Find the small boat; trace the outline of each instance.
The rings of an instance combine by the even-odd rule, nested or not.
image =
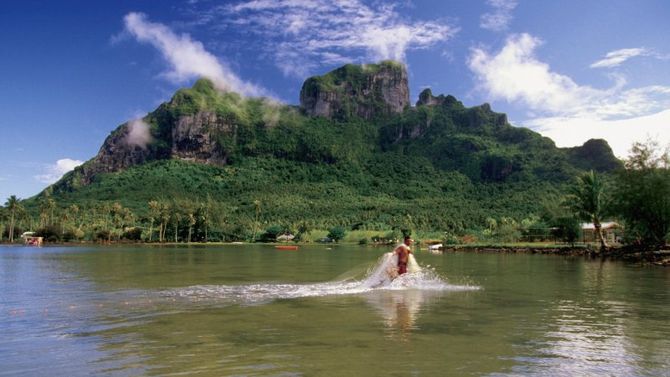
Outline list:
[[[428,245],[428,251],[433,254],[441,254],[443,245],[441,244],[431,244],[433,245]]]
[[[274,247],[276,248],[274,249],[283,250],[289,250],[296,251],[298,250],[298,246],[294,245],[278,245]]]

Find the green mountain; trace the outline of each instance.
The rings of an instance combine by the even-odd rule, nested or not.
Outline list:
[[[103,202],[119,202],[141,216],[148,214],[148,200],[215,203],[225,226],[249,227],[251,223],[305,225],[316,229],[337,225],[363,229],[387,229],[400,226],[417,229],[459,231],[484,227],[488,218],[512,217],[519,221],[540,212],[543,198],[559,194],[575,175],[590,168],[604,173],[621,166],[604,140],[591,140],[578,148],[558,149],[553,141],[530,130],[509,125],[505,115],[493,112],[488,104],[468,108],[452,96],[434,96],[427,88],[414,107],[410,105],[406,69],[399,63],[385,62],[368,65],[348,65],[321,76],[308,79],[302,87],[299,107],[280,104],[264,98],[244,98],[234,93],[219,93],[207,79],[198,80],[192,88],[183,89],[143,119],[123,124],[110,134],[95,157],[68,174],[40,195],[51,195],[61,207],[73,204],[89,208]]]

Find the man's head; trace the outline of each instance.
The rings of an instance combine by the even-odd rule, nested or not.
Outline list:
[[[411,237],[407,236],[405,237],[404,238],[404,244],[408,246],[410,246],[413,242],[414,241]]]

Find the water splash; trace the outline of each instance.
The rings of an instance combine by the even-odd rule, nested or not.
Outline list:
[[[432,269],[428,268],[421,268],[411,254],[408,263],[408,272],[397,277],[397,256],[392,253],[383,254],[374,266],[368,270],[362,279],[351,279],[312,284],[264,283],[231,286],[225,285],[201,285],[177,289],[165,292],[166,296],[191,300],[251,305],[264,303],[279,299],[285,299],[337,295],[354,295],[379,290],[409,290],[432,291],[459,291],[476,290],[480,287],[469,285],[451,285]]]
[[[367,277],[363,280],[362,284],[370,288],[395,287],[395,288],[411,286],[412,285],[407,283],[414,283],[419,289],[426,277],[422,269],[418,264],[412,254],[410,253],[407,268],[407,273],[398,277],[397,266],[398,258],[395,253],[390,252],[383,255],[379,258],[378,262],[372,269],[368,271]],[[427,280],[435,280],[433,277]]]

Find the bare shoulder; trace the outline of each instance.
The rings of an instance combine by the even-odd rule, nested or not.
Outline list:
[[[410,251],[410,249],[407,245],[403,244],[399,244],[395,249],[396,252],[401,252],[399,251],[408,252]]]

